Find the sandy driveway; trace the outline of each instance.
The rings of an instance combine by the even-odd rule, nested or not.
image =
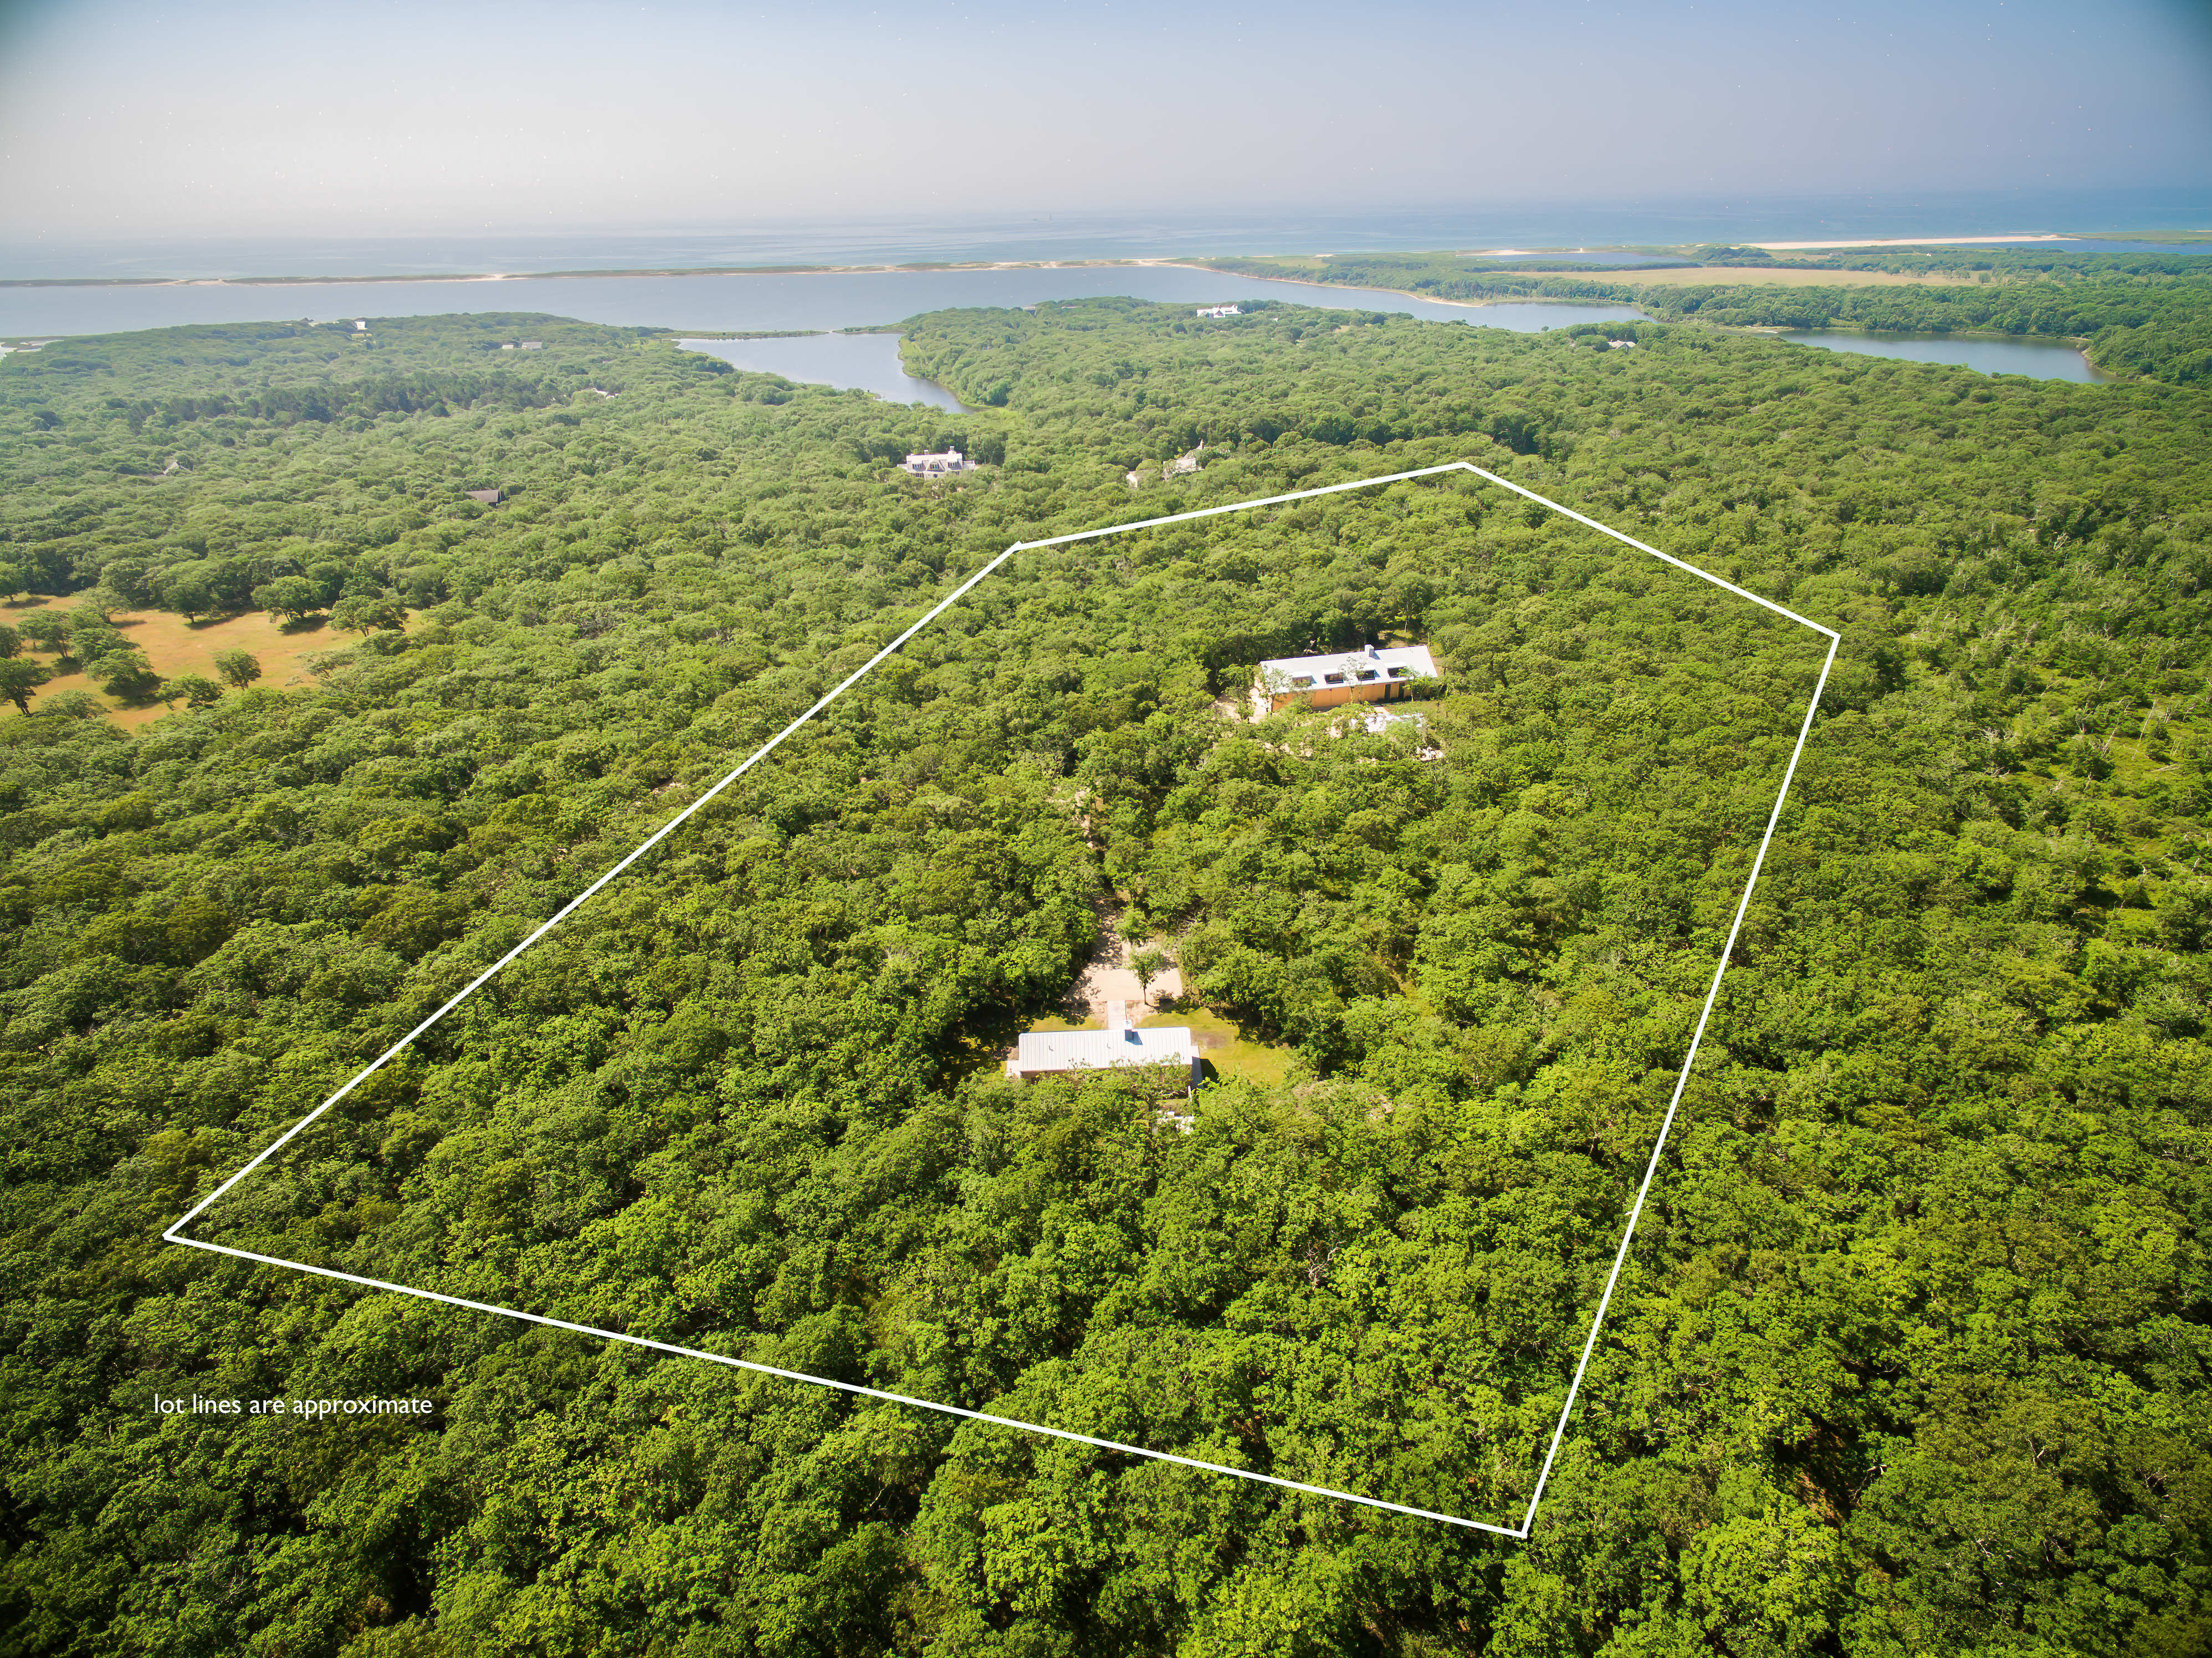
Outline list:
[[[1117,999],[1125,1002],[1133,1023],[1153,1012],[1164,999],[1182,995],[1183,986],[1178,969],[1168,967],[1152,981],[1148,993],[1127,965],[1129,946],[1115,933],[1109,930],[1102,938],[1098,950],[1070,993],[1068,1012],[1070,1018],[1081,1017],[1087,1025],[1104,1029],[1108,1004]]]

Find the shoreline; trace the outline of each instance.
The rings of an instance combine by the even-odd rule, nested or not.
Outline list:
[[[0,278],[0,289],[52,287],[218,287],[246,288],[434,282],[478,282],[605,278],[655,278],[694,276],[905,274],[993,270],[1169,267],[1211,270],[1177,258],[1145,258],[1093,260],[939,262],[890,264],[658,267],[486,273],[412,273],[374,275],[204,277],[58,277]]]
[[[98,276],[0,278],[0,289],[59,287],[314,287],[380,283],[462,282],[687,276],[840,275],[1166,267],[1230,274],[1190,255],[1052,260],[938,261],[897,264],[677,266],[590,270],[325,276],[291,275],[216,277]],[[1781,241],[1741,244],[1770,252],[1822,251],[1912,246],[2028,246],[2115,238],[2121,234],[2082,232],[1991,236],[1857,239],[1853,240]],[[1553,274],[1602,280],[1632,273],[1633,266]],[[1526,257],[1571,257],[1574,253],[1621,249],[1524,250]],[[1430,250],[1441,258],[1463,250]]]
[[[1178,269],[1206,275],[1310,288],[1322,293],[1370,292],[1462,310],[1524,304],[1605,307],[1634,303],[1613,299],[1528,295],[1463,301],[1376,285],[1328,283],[1295,276],[1258,276],[1170,257],[1124,259],[990,262],[860,266],[710,267],[437,276],[411,275],[361,277],[145,278],[57,278],[0,279],[0,288],[126,287],[134,288],[220,287],[252,288],[368,283],[475,282],[619,277],[628,279],[723,276],[923,274],[932,272],[1109,269]],[[764,337],[794,333],[883,331],[873,328],[826,331],[773,331],[736,337]],[[659,331],[698,338],[716,337],[716,331],[670,329]],[[1597,280],[1577,271],[1569,279]]]

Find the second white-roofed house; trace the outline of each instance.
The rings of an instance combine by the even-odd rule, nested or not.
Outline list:
[[[1313,708],[1326,708],[1355,701],[1385,702],[1408,700],[1420,685],[1442,679],[1431,653],[1425,645],[1369,646],[1351,651],[1267,659],[1259,663],[1249,697],[1254,719],[1261,718],[1302,701]]]
[[[1005,1062],[1006,1075],[1020,1080],[1082,1072],[1170,1066],[1184,1078],[1186,1086],[1195,1089],[1203,1078],[1203,1060],[1188,1027],[1138,1028],[1130,1023],[1124,1003],[1109,1004],[1106,1029],[1026,1033],[1020,1036],[1015,1054]]]

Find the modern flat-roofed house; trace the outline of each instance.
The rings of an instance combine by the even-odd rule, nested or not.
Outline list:
[[[504,499],[502,490],[495,488],[465,490],[462,492],[465,496],[487,506],[498,504]]]
[[[1354,701],[1391,701],[1407,698],[1415,682],[1441,677],[1428,647],[1416,646],[1385,647],[1370,647],[1355,652],[1266,660],[1259,664],[1250,697],[1255,718],[1277,711],[1304,697],[1318,709]]]
[[[909,453],[902,464],[902,469],[919,477],[935,478],[975,470],[975,464],[965,459],[958,449],[950,449],[945,452],[927,453]]]
[[[1232,304],[1217,307],[1197,308],[1194,313],[1200,318],[1218,318],[1238,316],[1242,314],[1241,307]]]
[[[1122,1004],[1109,1004],[1107,1029],[1025,1033],[1019,1038],[1016,1054],[1005,1062],[1007,1077],[1023,1080],[1085,1071],[1170,1065],[1182,1072],[1193,1089],[1201,1082],[1204,1060],[1188,1027],[1133,1028],[1128,1024]]]

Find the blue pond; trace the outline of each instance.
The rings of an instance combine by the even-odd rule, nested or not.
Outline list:
[[[2086,383],[2111,381],[2116,378],[2094,367],[2080,350],[2062,340],[2029,337],[1992,339],[1929,334],[1828,330],[1784,332],[1778,337],[1789,342],[1839,351],[1928,362],[1961,365],[1988,374],[2014,374]]]

